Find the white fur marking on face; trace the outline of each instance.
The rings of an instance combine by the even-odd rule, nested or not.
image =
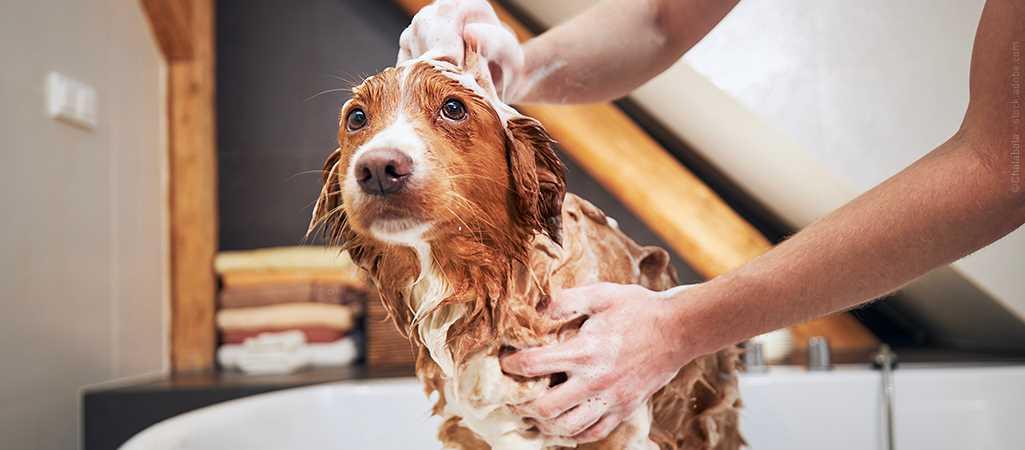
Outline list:
[[[357,199],[364,198],[365,194],[361,190],[356,180],[355,169],[357,162],[365,153],[377,149],[395,149],[404,153],[412,160],[413,173],[410,177],[411,184],[429,175],[430,165],[427,161],[427,150],[426,143],[420,136],[400,105],[393,122],[377,133],[369,140],[357,148],[350,160],[347,169],[343,189],[349,198]],[[397,230],[399,225],[406,226],[398,221],[389,221],[395,223],[387,223],[380,225],[380,229],[375,231],[376,223],[370,225],[375,236],[387,242],[390,240],[378,236],[378,231],[383,235],[387,235],[389,230]]]
[[[404,152],[412,159],[415,170],[412,176],[416,177],[420,171],[421,173],[426,151],[426,144],[404,112],[400,107],[394,119],[388,126],[381,130],[369,140],[358,147],[351,158],[347,171],[349,178],[353,178],[355,165],[359,158],[368,151],[385,148],[391,148]]]

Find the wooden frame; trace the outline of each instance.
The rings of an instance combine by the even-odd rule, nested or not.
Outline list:
[[[168,64],[168,91],[169,182],[171,286],[171,368],[177,372],[213,369],[216,341],[214,322],[216,283],[213,262],[218,247],[216,171],[214,9],[213,0],[141,0],[159,46]]]

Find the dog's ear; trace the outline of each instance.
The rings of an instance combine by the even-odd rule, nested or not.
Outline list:
[[[323,186],[316,202],[306,235],[308,238],[319,230],[328,244],[337,244],[342,241],[347,227],[347,217],[341,207],[342,201],[341,187],[338,168],[341,156],[341,150],[337,149],[329,155],[324,164],[322,171]]]
[[[670,263],[670,254],[665,250],[656,246],[645,246],[641,248],[641,254],[638,262],[641,276],[641,284],[648,287],[653,287],[660,290],[674,286],[677,282],[677,276],[675,268]]]
[[[562,244],[561,234],[562,224],[561,216],[563,199],[565,195],[565,169],[555,152],[554,141],[539,122],[529,117],[518,117],[507,121],[507,155],[515,198],[514,203],[520,220],[530,227],[545,233],[556,243]]]

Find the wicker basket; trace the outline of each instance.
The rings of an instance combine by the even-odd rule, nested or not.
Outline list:
[[[367,304],[366,329],[367,342],[366,347],[367,365],[372,368],[413,367],[416,362],[410,342],[399,333],[388,314],[375,290],[371,289]]]

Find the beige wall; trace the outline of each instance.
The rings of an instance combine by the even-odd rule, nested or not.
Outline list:
[[[0,321],[0,447],[14,449],[76,449],[80,444],[80,389],[89,384],[166,370],[167,362],[166,322],[167,278],[164,66],[137,0],[6,0],[0,6],[0,171]],[[52,69],[92,84],[98,91],[99,128],[88,132],[48,119],[44,111],[44,75]]]
[[[763,203],[795,226],[804,226],[897,172],[948,138],[957,129],[967,104],[970,51],[984,0],[870,0],[862,1],[744,0],[676,65],[640,88],[631,96]],[[905,289],[914,307],[943,331],[1003,346],[1008,335],[1020,340],[1025,319],[1025,261],[1025,229],[1020,229],[991,246],[935,272]],[[590,0],[513,0],[547,25],[559,23],[595,2]]]

